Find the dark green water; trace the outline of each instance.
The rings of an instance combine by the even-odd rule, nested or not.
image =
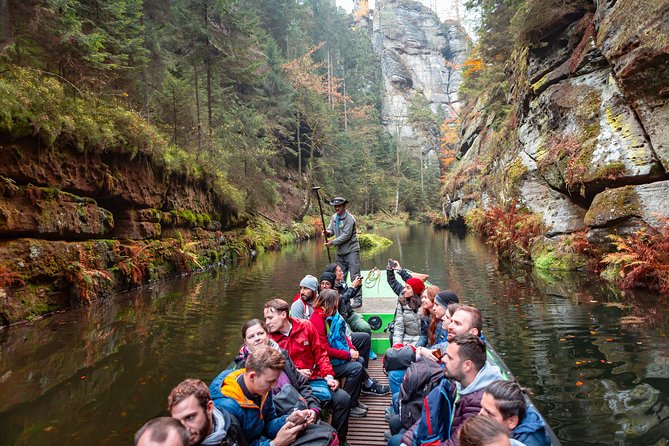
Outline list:
[[[229,363],[240,344],[240,327],[246,319],[261,316],[263,303],[274,296],[290,300],[297,291],[299,280],[307,273],[318,275],[328,258],[318,243],[310,242],[263,255],[255,261],[176,280],[114,298],[83,309],[65,312],[27,325],[0,330],[0,444],[129,444],[136,429],[149,419],[165,413],[166,397],[172,387],[185,377],[198,377],[208,382]],[[480,307],[485,317],[484,331],[522,384],[535,390],[535,402],[565,445],[666,445],[669,437],[669,306],[666,298],[638,294],[622,296],[599,282],[598,278],[579,274],[547,274],[498,265],[488,248],[476,239],[419,225],[384,231],[396,243],[381,253],[363,254],[363,266],[384,266],[388,257],[399,259],[404,267],[429,273],[434,284],[455,290],[463,301]]]

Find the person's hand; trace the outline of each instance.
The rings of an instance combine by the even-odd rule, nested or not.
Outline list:
[[[438,360],[434,355],[430,349],[422,347],[417,348],[417,354],[426,359],[430,360],[434,362],[438,362]]]
[[[313,411],[309,409],[303,410],[295,410],[286,418],[286,422],[290,422],[296,425],[306,423],[310,415]]]
[[[287,446],[294,442],[299,432],[306,428],[306,423],[299,424],[297,425],[291,422],[286,422],[281,428],[278,432],[276,436],[273,440],[274,446]]]
[[[338,381],[334,379],[331,379],[327,381],[328,386],[333,392],[337,390],[339,387],[339,381]]]
[[[328,241],[324,243],[325,248],[326,247],[330,247],[332,244],[332,242],[330,241]]]
[[[315,424],[317,421],[319,416],[316,410],[310,409],[309,411],[309,415],[307,419],[307,423],[311,424]]]
[[[352,280],[351,287],[356,288],[360,287],[362,283],[362,278],[358,276],[353,281]]]
[[[312,375],[312,373],[311,369],[297,369],[299,373],[301,373],[305,378],[310,379]]]
[[[354,349],[350,349],[350,357],[353,362],[359,358],[359,353],[358,351]]]
[[[400,262],[396,260],[394,260],[394,265],[393,269],[396,270],[400,270],[401,268]]]

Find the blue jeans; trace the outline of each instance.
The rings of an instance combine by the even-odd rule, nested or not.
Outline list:
[[[388,377],[389,385],[392,395],[392,401],[393,407],[396,413],[399,413],[398,401],[401,383],[402,383],[406,370],[392,370],[388,372]]]

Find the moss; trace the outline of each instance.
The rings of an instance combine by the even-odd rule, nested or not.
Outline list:
[[[507,177],[509,185],[517,185],[522,177],[529,170],[525,165],[520,158],[516,158],[509,166],[507,170]]]
[[[600,193],[596,196],[586,214],[584,219],[585,225],[596,226],[600,226],[615,220],[638,214],[640,205],[638,196],[633,186],[627,186],[619,188],[610,189]]]
[[[389,246],[393,244],[391,240],[376,234],[366,233],[364,234],[358,234],[358,242],[359,240],[361,250],[380,248]]]
[[[612,180],[621,176],[625,171],[625,165],[621,162],[613,162],[599,168],[598,168],[594,176],[598,179],[605,179]]]

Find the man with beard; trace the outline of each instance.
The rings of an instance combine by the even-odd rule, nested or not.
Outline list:
[[[308,320],[314,311],[313,306],[313,301],[317,295],[318,287],[318,282],[315,276],[307,275],[301,280],[299,294],[296,296],[290,309],[290,316],[297,319],[304,319]]]
[[[205,383],[197,379],[186,379],[173,389],[168,398],[168,408],[172,417],[179,421],[187,430],[190,436],[190,445],[244,446],[246,443],[237,420],[226,411],[216,408],[210,396],[209,390]]]
[[[482,335],[482,323],[483,321],[481,313],[477,308],[467,305],[461,305],[451,317],[451,321],[448,327],[448,341],[451,342],[454,337],[462,334],[469,333],[479,337],[485,342],[485,340]]]
[[[445,429],[439,433],[443,446],[449,446],[458,445],[457,435],[460,428],[466,419],[476,416],[481,411],[481,401],[486,387],[494,381],[504,379],[498,366],[486,364],[486,348],[484,342],[477,336],[471,333],[464,333],[451,339],[442,360],[445,370],[445,380],[428,395],[420,420],[402,436],[401,442],[406,445],[422,444],[423,440],[436,434],[434,430],[450,425],[450,429]],[[389,441],[389,445],[398,444],[396,436]],[[450,421],[450,423],[442,423],[440,417]],[[429,413],[425,411],[425,407],[430,407]]]

